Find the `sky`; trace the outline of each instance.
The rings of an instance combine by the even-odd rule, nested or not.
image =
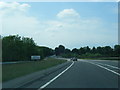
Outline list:
[[[64,45],[67,48],[73,49],[74,48],[78,48],[86,46],[94,47],[92,46],[113,46],[118,43],[118,3],[116,2],[8,2],[0,2],[0,18],[1,16],[0,23],[0,28],[1,28],[0,32],[2,36],[14,35],[19,34],[17,35],[28,37],[32,37],[36,44],[40,46],[46,46],[54,49],[56,47],[60,45]]]

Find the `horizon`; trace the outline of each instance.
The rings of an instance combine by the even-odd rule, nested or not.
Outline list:
[[[87,46],[81,46],[77,48],[75,47],[74,48],[69,48],[67,46],[64,46],[64,45],[60,44],[58,46],[56,46],[54,48],[52,48],[48,46],[41,46],[41,45],[37,45],[37,43],[35,43],[35,45],[39,46],[39,47],[47,47],[54,50],[56,47],[59,47],[61,45],[65,47],[65,49],[69,49],[71,50],[76,48],[77,49],[84,48],[84,47],[87,47]],[[97,48],[97,47],[105,47],[110,45],[100,46],[100,45],[99,46],[92,46],[92,47],[88,46],[91,50],[93,47]],[[5,37],[8,37],[8,36],[13,36],[13,35],[8,35],[8,36],[2,36],[0,35],[0,37],[1,39]],[[115,45],[119,45],[119,44],[115,44],[115,45],[110,46],[113,49]],[[22,40],[22,36],[18,35],[19,36],[21,37]],[[25,37],[25,38],[30,38],[30,37]],[[17,35],[14,35],[17,36]],[[32,38],[34,40],[33,38]],[[24,37],[24,36],[23,36]]]

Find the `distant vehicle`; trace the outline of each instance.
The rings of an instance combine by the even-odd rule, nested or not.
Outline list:
[[[70,59],[73,61],[77,61],[77,58],[74,57]]]

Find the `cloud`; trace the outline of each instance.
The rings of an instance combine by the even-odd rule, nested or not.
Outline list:
[[[3,19],[3,25],[2,23],[3,33],[2,32],[3,35],[8,34],[6,35],[13,34],[28,35],[30,36],[33,32],[34,34],[34,30],[37,30],[40,23],[39,22],[36,18],[32,17],[30,17],[23,15],[15,15],[13,16],[7,17]]]
[[[61,11],[57,14],[58,18],[73,18],[80,17],[80,15],[73,9],[65,9]]]
[[[16,2],[8,3],[4,2],[0,2],[0,13],[1,17],[0,22],[0,31],[2,31],[1,34],[3,35],[18,34],[22,35],[29,36],[33,33],[34,33],[34,30],[37,30],[39,25],[39,20],[38,22],[37,18],[30,16],[27,15],[28,8],[32,7],[28,4],[21,4]]]
[[[40,44],[46,45],[53,46],[51,47],[58,46],[60,44],[65,44],[63,45],[70,47],[68,48],[74,47],[78,47],[86,45],[88,45],[88,46],[92,44],[97,45],[103,44],[107,45],[111,43],[111,40],[116,42],[117,40],[116,41],[117,35],[114,39],[112,33],[114,32],[110,29],[117,30],[113,27],[110,27],[108,31],[108,27],[104,25],[106,24],[105,21],[100,18],[88,18],[86,19],[82,17],[78,19],[76,19],[75,15],[77,16],[81,16],[76,12],[78,11],[74,12],[78,14],[73,14],[74,9],[69,9],[65,9],[61,11],[57,14],[58,19],[54,20],[45,21],[44,24],[47,26],[42,30],[38,31],[35,36],[36,40],[43,43]],[[40,35],[42,39],[36,37]],[[75,20],[71,22],[71,19]],[[72,11],[72,14],[68,12],[70,12]],[[114,33],[115,34],[117,34],[117,32]]]
[[[4,2],[0,2],[0,15],[5,15],[11,13],[22,12],[24,12],[31,6],[27,4],[22,4],[15,2],[8,3]]]
[[[8,3],[2,2],[0,2],[0,9],[5,9],[3,10],[8,9],[16,10],[23,11],[24,11],[29,7],[31,6],[27,4],[21,4],[17,2]]]
[[[38,45],[41,45],[48,46],[53,48],[59,45],[60,44],[62,44],[68,47],[68,48],[79,47],[82,45],[84,46],[86,45],[97,44],[98,42],[99,46],[101,44],[110,44],[112,40],[113,43],[116,42],[116,38],[115,37],[114,39],[112,34],[117,35],[115,31],[114,34],[112,30],[116,30],[114,27],[109,25],[110,27],[105,26],[105,21],[104,21],[100,18],[93,18],[95,17],[88,18],[82,17],[76,10],[72,8],[64,9],[60,11],[59,10],[57,15],[56,13],[56,19],[48,20],[47,19],[45,20],[32,16],[29,15],[25,12],[28,12],[28,8],[32,7],[28,4],[24,4],[13,2],[15,3],[2,3],[1,1],[0,8],[0,13],[3,12],[4,12],[2,19],[2,28],[3,30],[2,34],[3,36],[8,35],[18,34],[22,36],[24,36],[33,37],[33,38]]]

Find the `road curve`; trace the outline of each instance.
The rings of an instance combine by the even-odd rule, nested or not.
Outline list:
[[[103,68],[96,66],[98,65],[94,65],[90,63],[89,62],[91,61],[86,62],[82,61],[78,61],[74,63],[74,64],[69,70],[64,73],[58,78],[47,86],[44,88],[118,88],[118,76],[120,75],[117,75]],[[101,62],[104,63],[104,62],[105,61]],[[93,60],[92,62],[94,62]]]

